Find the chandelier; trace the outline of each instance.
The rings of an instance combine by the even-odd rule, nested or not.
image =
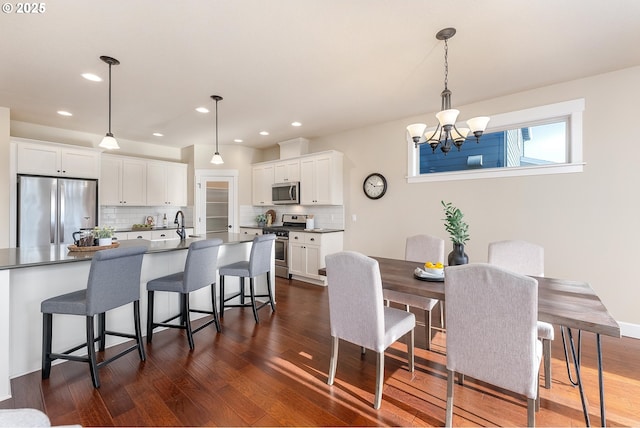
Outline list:
[[[444,60],[445,68],[444,89],[441,93],[441,111],[435,115],[438,120],[438,125],[434,131],[426,131],[427,124],[417,123],[407,126],[407,131],[414,143],[416,148],[422,144],[428,143],[431,146],[433,154],[438,147],[446,155],[451,149],[453,144],[459,151],[467,138],[471,138],[470,133],[478,143],[490,119],[489,117],[477,117],[467,120],[468,127],[456,127],[455,123],[460,112],[456,109],[451,109],[451,92],[448,88],[448,39],[452,38],[456,32],[455,28],[445,28],[436,34],[437,40],[444,40],[445,48]],[[424,141],[421,140],[424,135]]]

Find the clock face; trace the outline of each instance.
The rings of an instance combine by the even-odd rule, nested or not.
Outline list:
[[[363,183],[363,190],[366,196],[372,199],[380,199],[385,193],[387,189],[387,182],[385,178],[382,174],[376,173],[372,173],[366,177]]]

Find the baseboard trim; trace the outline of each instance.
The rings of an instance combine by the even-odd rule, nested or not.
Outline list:
[[[636,324],[621,322],[619,322],[620,327],[622,336],[631,337],[631,338],[640,339],[640,325]]]

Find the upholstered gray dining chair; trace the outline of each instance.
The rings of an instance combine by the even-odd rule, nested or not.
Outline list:
[[[425,323],[426,349],[431,351],[431,342],[433,334],[433,330],[441,331],[445,331],[444,327],[443,306],[440,307],[440,327],[434,327],[432,323],[431,312],[439,301],[436,299],[418,296],[393,290],[383,289],[383,296],[388,306],[390,301],[404,305],[408,312],[410,307],[418,308],[424,310]],[[444,262],[445,243],[443,239],[424,234],[408,237],[406,240],[405,255],[405,260],[418,262],[421,265],[427,261],[438,262]]]
[[[538,276],[544,276],[544,248],[536,244],[520,240],[506,240],[490,243],[488,247],[488,261],[489,263],[523,275]],[[546,322],[538,321],[538,336],[542,341],[543,345],[544,367],[544,388],[551,389],[551,340],[554,340],[554,329],[552,324]]]
[[[537,338],[538,287],[535,279],[489,264],[468,264],[445,268],[446,283],[445,292],[447,335],[447,364],[448,380],[447,385],[446,426],[452,426],[453,408],[453,380],[456,372],[524,396],[527,400],[527,416],[529,426],[535,426],[535,412],[538,407],[538,375],[543,345]]]
[[[377,352],[376,386],[374,408],[379,410],[381,403],[384,378],[384,352],[392,344],[403,336],[407,335],[408,361],[409,370],[413,373],[414,367],[413,347],[414,343],[415,314],[398,309],[387,307],[383,305],[382,285],[378,262],[357,252],[346,251],[325,256],[329,299],[330,327],[332,339],[332,348],[328,380],[329,385],[333,384],[336,372],[339,340],[342,339],[360,346],[362,350],[369,349]]]
[[[153,331],[155,327],[164,327],[182,329],[186,330],[187,338],[190,350],[194,349],[193,334],[215,322],[216,331],[220,332],[220,326],[217,309],[216,300],[217,261],[220,246],[223,240],[216,238],[192,242],[189,246],[184,269],[183,271],[151,280],[147,284],[148,296],[147,343],[152,343]],[[154,322],[154,295],[156,291],[178,293],[180,297],[180,312],[161,322]],[[212,310],[194,309],[190,307],[189,297],[190,293],[208,286],[211,288],[211,296]],[[191,329],[191,312],[213,315],[212,318],[195,329]],[[180,324],[170,322],[179,317]]]
[[[92,257],[86,289],[81,290],[50,298],[40,303],[43,320],[42,379],[49,378],[52,360],[63,359],[88,363],[94,387],[100,388],[99,368],[128,353],[137,349],[141,360],[144,361],[146,357],[142,339],[139,312],[141,266],[146,247],[131,247],[97,251]],[[53,314],[77,315],[86,317],[86,343],[60,353],[52,353],[52,334]],[[133,302],[134,325],[135,335],[106,330],[106,312]],[[105,351],[106,335],[112,335],[136,340],[136,344],[122,351],[115,356],[98,363],[96,359],[95,342],[99,342],[99,351]],[[69,354],[84,347],[87,347],[88,357],[81,357]],[[94,334],[94,316],[98,314],[98,338]]]
[[[258,310],[269,303],[274,313],[276,309],[275,302],[272,291],[270,274],[271,268],[271,256],[274,242],[276,238],[276,234],[257,235],[253,240],[249,260],[236,262],[229,265],[223,266],[219,268],[220,282],[220,296],[221,303],[220,316],[224,317],[224,307],[252,307],[255,322],[259,324]],[[236,276],[241,278],[240,291],[228,297],[225,293],[225,276]],[[256,294],[255,289],[254,278],[266,273],[267,289],[267,294]],[[249,277],[250,289],[250,294],[245,296],[245,278]],[[259,297],[265,297],[269,299],[257,306],[256,299]],[[233,304],[225,303],[235,298],[239,298],[241,302]],[[250,303],[243,303],[246,297],[250,297]]]

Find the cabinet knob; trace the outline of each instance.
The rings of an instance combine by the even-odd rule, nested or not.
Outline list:
[[[315,241],[315,238],[310,238],[310,241]]]

